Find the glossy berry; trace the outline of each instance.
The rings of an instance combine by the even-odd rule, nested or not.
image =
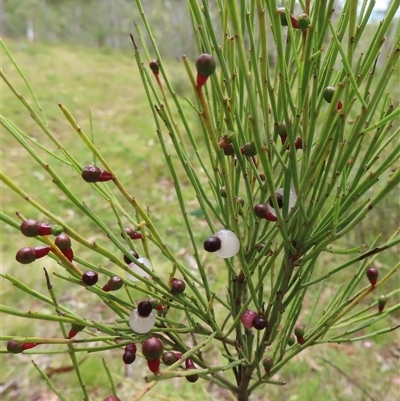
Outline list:
[[[119,397],[118,399],[118,397],[114,395],[109,395],[111,396],[107,396],[103,401],[121,401]]]
[[[213,236],[211,237],[210,237],[205,240],[203,245],[205,250],[208,252],[215,252],[221,248],[221,240],[218,238],[214,236]]]
[[[91,183],[107,181],[111,180],[113,178],[112,174],[93,165],[89,165],[85,167],[84,167],[81,174],[83,179],[87,182]]]
[[[307,14],[303,13],[304,14],[299,15],[297,19],[297,23],[299,28],[303,30],[307,29],[311,23],[311,19],[310,18]]]
[[[86,326],[74,323],[73,323],[69,332],[68,337],[70,339],[74,337],[81,331],[85,329],[85,327]]]
[[[71,248],[72,245],[70,237],[67,234],[63,233],[62,233],[55,238],[55,244],[60,250],[64,250],[70,248]]]
[[[255,215],[260,218],[264,218],[266,211],[267,213],[268,207],[266,204],[258,204],[256,205],[255,205],[253,210],[254,210]]]
[[[37,259],[41,258],[47,255],[50,251],[50,247],[48,246],[38,246],[34,247],[29,247],[23,248],[18,251],[16,255],[16,259],[19,263],[24,264],[29,264],[33,262]]]
[[[174,278],[173,278],[171,282],[171,293],[175,295],[180,294],[181,294],[185,291],[186,287],[186,285],[184,281],[180,279]]]
[[[274,210],[269,208],[268,209],[264,215],[264,218],[269,221],[273,222],[277,221],[277,218],[275,213],[271,211]]]
[[[186,370],[196,370],[196,368],[194,364],[190,358],[189,358],[185,360],[185,366]],[[192,383],[196,382],[199,378],[200,377],[196,374],[192,374],[194,375],[185,376],[186,380]]]
[[[132,250],[127,251],[132,255],[133,255],[135,259],[139,259],[139,257],[138,253]],[[132,260],[130,259],[125,255],[123,256],[125,263],[129,264],[128,265],[132,263]]]
[[[273,365],[273,358],[269,357],[267,357],[263,359],[263,366],[265,370],[266,374],[269,374],[271,369],[272,369]]]
[[[332,100],[334,95],[335,89],[333,86],[329,86],[325,88],[323,92],[323,96],[326,102],[331,103]]]
[[[37,343],[18,343],[14,340],[12,338],[7,344],[7,350],[11,353],[18,354],[16,353],[21,353],[25,350],[33,348],[37,346],[39,344]]]
[[[265,329],[267,325],[267,321],[264,317],[260,316],[258,316],[254,318],[252,322],[252,327],[256,329],[257,330],[261,330]]]
[[[122,357],[124,363],[127,364],[131,364],[135,361],[136,357],[136,354],[130,351],[125,351]]]
[[[386,296],[384,295],[383,295],[378,298],[378,311],[381,312],[383,311],[385,306],[387,302]]]
[[[152,60],[149,64],[149,66],[152,71],[154,75],[158,75],[159,73],[159,66],[157,60]]]
[[[148,358],[147,363],[148,367],[151,372],[155,374],[158,374],[160,369],[160,359],[155,359],[149,360]]]
[[[240,149],[241,153],[245,156],[248,157],[252,157],[257,155],[257,152],[254,141],[252,141],[247,143],[242,147]]]
[[[223,229],[216,232],[213,237],[217,238],[220,242],[220,247],[215,252],[216,256],[220,258],[230,258],[237,254],[240,248],[240,243],[238,238],[235,233],[229,230]],[[203,249],[207,250],[206,247]],[[205,242],[206,243],[207,239]]]
[[[52,234],[52,228],[50,224],[46,223],[38,223],[38,234],[42,236],[47,236]]]
[[[92,286],[96,284],[98,280],[98,276],[97,272],[91,271],[86,271],[82,276],[82,281],[85,285],[90,286]]]
[[[275,194],[277,202],[279,209],[281,209],[283,205],[283,192],[281,191],[277,191]],[[272,208],[274,207],[272,199],[272,196],[269,200],[269,204]]]
[[[152,310],[152,305],[151,301],[147,300],[143,301],[142,301],[138,304],[137,308],[139,316],[143,318],[146,317],[147,317],[151,314]]]
[[[119,289],[123,286],[123,282],[122,278],[117,276],[112,276],[107,283],[102,289],[107,292],[110,291],[115,291]]]
[[[257,312],[251,310],[247,310],[242,314],[241,319],[241,321],[244,327],[248,329],[251,329],[253,326],[253,322],[258,316]]]
[[[22,234],[28,237],[34,237],[38,235],[38,230],[37,225],[40,223],[37,221],[32,219],[28,219],[28,220],[23,221],[20,226],[20,230]]]
[[[152,337],[145,340],[142,345],[142,353],[144,357],[148,360],[154,360],[158,359],[162,356],[163,352],[163,344],[161,340],[156,337]]]
[[[170,366],[175,363],[179,359],[178,355],[174,352],[170,351],[167,351],[163,353],[162,357],[162,361],[165,365]]]
[[[372,286],[374,286],[377,282],[377,278],[378,280],[379,273],[377,269],[373,267],[372,267],[368,269],[367,269],[366,273],[367,277],[369,280]]]
[[[142,235],[140,231],[136,231],[129,227],[128,226],[125,230],[126,234],[133,240],[142,239]]]
[[[149,315],[145,317],[141,317],[138,312],[137,308],[133,309],[129,317],[129,324],[132,330],[137,333],[140,334],[144,334],[149,332],[153,327],[156,321],[156,316],[153,310]]]
[[[136,354],[137,350],[137,347],[135,343],[130,343],[125,346],[125,352],[130,352]]]
[[[197,74],[196,83],[198,87],[202,86],[206,83],[209,76],[214,73],[214,72],[216,68],[216,64],[215,60],[213,56],[209,54],[202,54],[197,58],[196,63]]]

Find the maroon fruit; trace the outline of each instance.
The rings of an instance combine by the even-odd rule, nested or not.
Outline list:
[[[155,360],[160,358],[163,352],[163,344],[161,340],[159,338],[155,337],[151,337],[143,342],[142,347],[142,353],[145,358],[150,361]]]
[[[68,248],[61,250],[61,251],[67,259],[68,259],[71,263],[74,257],[74,254],[72,248]]]
[[[372,267],[368,269],[367,269],[366,273],[367,277],[369,280],[372,286],[374,286],[376,285],[379,273],[377,269],[373,267]]]
[[[280,192],[276,192],[275,194],[279,209],[281,209],[283,205],[283,194]],[[269,200],[269,204],[273,209],[274,207],[272,197]]]
[[[28,219],[28,220],[23,221],[20,226],[20,230],[22,234],[28,237],[34,237],[38,235],[38,231],[37,224],[38,226],[38,221],[32,219]]]
[[[23,248],[18,251],[16,255],[16,259],[19,263],[24,264],[29,264],[33,262],[37,259],[41,258],[47,255],[50,251],[50,247],[48,246],[38,246],[34,247],[29,247]]]
[[[273,222],[277,221],[277,219],[276,215],[273,214],[269,208],[264,215],[264,218],[269,221]]]
[[[126,234],[133,240],[140,239],[142,238],[142,235],[140,231],[136,231],[129,227],[128,226],[125,230]]]
[[[296,325],[294,329],[294,334],[296,337],[297,341],[300,345],[304,344],[305,340],[304,339],[304,327],[301,325]]]
[[[151,301],[147,300],[140,302],[137,307],[137,310],[140,317],[148,317],[152,311],[153,308],[152,305]]]
[[[21,353],[25,350],[33,348],[37,346],[39,344],[37,343],[18,343],[13,339],[7,342],[7,350],[11,353],[12,353],[16,354]]]
[[[303,143],[301,137],[297,137],[295,141],[295,148],[296,150],[301,149],[303,149]]]
[[[98,280],[98,275],[96,272],[92,271],[86,271],[82,276],[82,281],[85,285],[90,286],[92,286],[96,284]]]
[[[91,183],[107,181],[111,180],[113,178],[112,174],[93,165],[89,165],[85,167],[84,167],[81,174],[83,179],[87,182]]]
[[[137,350],[137,347],[135,343],[130,343],[125,346],[125,352],[131,352],[135,354],[136,354]]]
[[[202,54],[197,58],[196,62],[197,76],[196,82],[198,86],[203,86],[206,82],[209,76],[214,73],[214,72],[216,68],[216,64],[215,60],[213,56],[209,54]]]
[[[256,205],[255,205],[253,210],[254,210],[255,215],[260,218],[264,218],[265,214],[268,210],[268,206],[265,204],[258,204]]]
[[[196,370],[195,366],[191,359],[189,358],[185,360],[185,366],[186,370]],[[192,374],[194,375],[185,376],[186,380],[192,383],[196,382],[199,378],[200,377],[196,374]]]
[[[214,252],[218,251],[221,247],[221,240],[217,237],[213,236],[211,237],[210,237],[205,240],[203,245],[205,250],[208,252]]]
[[[117,276],[114,276],[109,279],[109,281],[104,286],[102,289],[107,292],[110,291],[115,291],[119,289],[123,286],[123,282],[122,278]]]
[[[227,135],[225,135],[220,139],[219,143],[219,147],[223,150],[224,155],[229,156],[234,155],[234,149],[231,141]]]
[[[153,74],[157,76],[159,73],[159,66],[157,60],[152,60],[149,64],[150,69],[152,70]]]
[[[167,351],[163,353],[162,357],[162,361],[165,365],[170,366],[175,363],[179,359],[178,355],[174,352],[170,351]]]
[[[103,401],[121,401],[119,397],[118,399],[118,397],[114,395],[109,395],[111,396],[107,396]]]
[[[151,360],[147,360],[147,364],[150,371],[155,374],[159,373],[160,367],[160,359],[155,359]]]
[[[52,234],[52,228],[50,224],[46,223],[38,223],[38,234],[42,236],[47,236]]]
[[[138,253],[132,250],[127,251],[136,259],[140,258],[139,257]],[[125,263],[129,265],[131,262],[132,264],[132,260],[130,259],[125,255],[123,256]]]
[[[125,351],[122,357],[124,363],[127,364],[131,364],[135,361],[136,357],[136,354],[133,352],[129,351]]]
[[[267,321],[264,317],[260,316],[256,316],[252,322],[252,327],[256,329],[257,330],[261,330],[265,329],[267,325]]]
[[[180,279],[174,278],[173,278],[171,282],[171,293],[175,295],[180,294],[181,294],[185,291],[186,285],[184,281]]]
[[[258,316],[257,312],[251,310],[247,310],[242,314],[241,319],[241,321],[245,328],[249,329],[253,327],[253,323],[254,319]]]
[[[61,250],[65,250],[69,248],[71,248],[72,245],[70,237],[67,234],[63,233],[62,233],[55,238],[55,245]]]

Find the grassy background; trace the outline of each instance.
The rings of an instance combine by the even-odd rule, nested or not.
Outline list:
[[[136,198],[150,209],[152,217],[163,236],[168,236],[169,244],[175,252],[185,256],[186,233],[180,228],[181,222],[171,180],[157,144],[157,139],[151,114],[132,55],[128,53],[54,45],[32,44],[21,42],[6,42],[33,87],[46,114],[51,129],[82,165],[90,164],[92,157],[65,120],[57,105],[61,102],[71,111],[85,132],[90,132],[89,106],[93,115],[95,142],[112,165],[122,181]],[[363,343],[313,347],[302,353],[274,378],[289,383],[283,387],[268,386],[268,390],[262,389],[255,395],[254,400],[382,400],[382,393],[387,401],[398,400],[400,381],[399,368],[400,340],[395,332]],[[101,242],[106,240],[93,224],[88,223],[71,205],[13,138],[3,129],[1,133],[2,170],[38,200],[51,207],[53,212],[75,227],[87,238]],[[62,355],[1,355],[1,367],[2,398],[6,401],[19,400],[56,400],[30,363],[31,359],[49,371],[69,366],[69,359]],[[83,376],[92,400],[101,401],[109,392],[109,385],[101,361],[102,356],[106,359],[118,385],[120,400],[127,400],[146,384],[141,378],[146,370],[141,360],[128,367],[123,366],[120,349],[108,353],[85,356],[81,354]],[[46,295],[42,266],[46,266],[50,272],[62,272],[61,268],[50,260],[23,267],[14,260],[16,250],[24,246],[35,245],[10,227],[2,225],[1,233],[2,259],[2,272],[11,274]],[[145,400],[231,400],[230,395],[212,385],[192,384],[178,379],[173,381],[159,383]],[[398,216],[391,211],[396,210],[397,198],[385,200],[374,216],[360,227],[357,233],[346,239],[350,244],[370,243],[382,229],[382,220],[387,220],[386,234],[392,233],[398,224]],[[70,288],[67,282],[54,279],[59,298],[84,316],[90,312],[96,320],[112,319],[106,306],[93,303],[87,292],[79,288]],[[2,113],[28,134],[44,143],[56,153],[55,147],[37,127],[18,101],[2,83]],[[58,324],[21,319],[3,314],[1,322],[2,335],[33,335],[60,336]],[[52,164],[84,200],[110,225],[117,227],[105,205],[99,204],[89,189],[61,163],[52,160]],[[47,305],[24,296],[3,279],[1,289],[2,303],[24,310],[53,313]],[[2,211],[12,216],[17,210],[30,218],[40,218],[37,211],[2,185]],[[68,400],[78,399],[79,389],[74,372],[57,372],[52,375],[52,379]],[[172,61],[167,65],[178,93],[191,93],[189,87],[181,78],[182,67],[176,62]],[[4,72],[24,96],[30,96],[8,60],[4,59],[3,66]],[[334,288],[354,273],[356,267],[335,277],[323,290],[323,299],[328,300]],[[385,269],[398,259],[399,249],[394,247],[380,258],[379,267]],[[194,196],[182,175],[181,184],[190,210],[195,212],[197,207]],[[217,265],[209,268],[214,285],[224,292],[224,275],[219,273]],[[320,268],[336,265],[342,259],[328,253],[320,262]],[[380,322],[368,329],[374,330],[396,324],[400,317],[395,315],[390,322]],[[156,258],[159,275],[166,277],[169,266]],[[197,237],[201,242],[206,232],[199,220]],[[304,304],[304,314],[311,308],[313,297],[312,292]],[[388,292],[399,284],[392,280],[381,292]],[[86,251],[77,247],[74,252],[87,259]],[[107,261],[90,257],[90,261],[107,265]]]

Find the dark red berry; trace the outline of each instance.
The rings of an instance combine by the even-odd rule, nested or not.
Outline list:
[[[281,192],[276,192],[275,194],[279,209],[281,209],[283,205],[283,196]],[[272,197],[269,200],[269,204],[273,209],[274,207]]]
[[[273,214],[269,208],[264,215],[264,218],[269,221],[273,222],[277,221],[277,219],[276,215]]]
[[[145,340],[142,345],[142,353],[145,358],[150,361],[159,359],[162,355],[163,351],[163,344],[161,340],[159,338],[155,337],[151,337],[151,338]]]
[[[41,258],[45,256],[50,252],[51,248],[48,246],[37,246],[33,247],[33,248],[35,252],[35,255],[37,259]]]
[[[11,353],[15,354],[22,353],[23,351],[22,344],[18,343],[13,339],[12,339],[8,341],[7,346],[7,350]]]
[[[298,21],[292,14],[290,17],[292,25],[293,28],[295,29],[299,29]]]
[[[384,295],[383,295],[378,298],[378,311],[381,312],[383,311],[385,306],[387,302],[386,296]]]
[[[142,235],[140,231],[136,231],[129,227],[128,226],[125,230],[126,234],[133,240],[140,239],[142,238]]]
[[[162,357],[162,361],[165,365],[170,366],[175,363],[179,359],[178,355],[174,352],[170,351],[167,351],[163,353]]]
[[[34,247],[29,247],[23,248],[18,251],[16,255],[16,259],[19,263],[24,264],[29,264],[33,262],[37,259],[45,256],[49,253],[50,249],[50,247],[46,246],[38,246]]]
[[[367,269],[366,273],[367,277],[369,280],[372,286],[374,286],[377,282],[378,277],[379,273],[377,269],[373,267]]]
[[[128,351],[125,351],[122,357],[124,363],[127,364],[131,364],[135,361],[136,357],[136,354],[132,352]]]
[[[271,369],[272,369],[273,365],[273,358],[269,357],[267,357],[263,359],[263,366],[265,370],[266,374],[269,374]]]
[[[208,252],[214,252],[218,251],[221,247],[221,240],[217,237],[213,236],[211,237],[210,237],[205,240],[203,245],[205,250]]]
[[[61,251],[67,259],[68,259],[71,263],[74,257],[74,254],[72,248],[68,248],[61,250]]]
[[[234,153],[234,149],[231,141],[227,135],[225,135],[220,139],[219,143],[219,147],[223,150],[224,155],[229,156],[233,155]]]
[[[265,329],[267,325],[267,321],[264,317],[260,316],[256,316],[258,317],[255,317],[252,323],[253,328],[254,328],[257,330],[261,330]]]
[[[108,286],[108,291],[115,291],[119,289],[123,286],[123,282],[122,278],[117,276],[112,276],[114,277],[111,277],[106,285]],[[104,288],[103,289],[104,291]]]
[[[159,66],[157,61],[156,60],[152,60],[149,64],[149,66],[152,71],[154,75],[158,75],[159,73]]]
[[[198,74],[199,74],[204,77],[208,77],[213,74],[216,68],[216,63],[214,58],[212,55],[203,53],[197,58],[196,63],[196,67]]]
[[[120,398],[116,397],[118,396],[111,395],[109,396],[108,396],[102,401],[121,401]]]
[[[37,224],[38,226],[38,221],[32,219],[28,219],[28,220],[23,221],[20,226],[20,230],[22,234],[28,237],[34,237],[38,235],[38,231]]]
[[[254,210],[255,215],[260,218],[264,218],[265,214],[268,210],[268,206],[265,204],[258,204],[256,205],[255,205],[253,210]]]
[[[173,278],[171,282],[171,293],[176,295],[179,294],[183,293],[185,291],[186,285],[184,281],[180,279],[174,278]]]
[[[86,271],[82,276],[82,281],[85,285],[90,286],[92,286],[96,284],[98,280],[98,276],[97,272],[91,271]]]
[[[130,352],[136,354],[137,350],[137,347],[135,343],[130,343],[125,346],[125,352]]]
[[[160,359],[151,359],[153,360],[147,359],[147,364],[150,371],[155,374],[159,373],[160,367]]]
[[[138,253],[132,250],[127,251],[136,259],[140,258],[139,257]],[[132,260],[130,259],[125,255],[123,256],[125,257],[123,257],[126,264],[127,262],[128,266],[131,262],[132,264]]]
[[[342,102],[339,100],[336,108],[337,111],[341,110],[343,106]]]
[[[304,327],[301,325],[296,325],[294,329],[294,334],[296,337],[297,341],[300,345],[304,344],[305,340],[304,339]]]
[[[295,141],[295,149],[303,149],[303,143],[301,137],[297,137]]]
[[[84,167],[81,174],[83,179],[87,182],[92,183],[97,182],[99,181],[102,170],[98,167],[93,165],[89,165],[85,167]]]
[[[101,175],[100,173],[99,181],[102,182],[109,181],[113,179],[113,175],[110,173],[104,170],[101,170]]]
[[[190,358],[189,358],[185,360],[185,366],[186,370],[196,370],[196,368],[193,362]],[[199,378],[200,377],[196,374],[192,374],[194,375],[186,376],[185,375],[186,380],[192,383],[196,382]]]
[[[138,313],[140,317],[148,317],[152,311],[152,305],[151,301],[147,300],[140,302],[137,307]]]
[[[67,234],[63,233],[62,233],[55,238],[55,244],[60,250],[64,250],[70,248],[71,248],[72,245],[70,237]]]

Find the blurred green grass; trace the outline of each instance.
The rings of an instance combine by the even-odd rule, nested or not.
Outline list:
[[[64,45],[29,44],[24,42],[6,42],[34,90],[46,114],[51,129],[83,166],[93,159],[84,144],[80,142],[58,108],[58,103],[65,105],[76,118],[84,131],[89,132],[89,106],[93,116],[95,142],[112,165],[126,187],[150,212],[162,235],[167,236],[172,250],[185,256],[186,233],[180,228],[181,222],[172,182],[158,146],[153,120],[132,54],[115,51],[101,51]],[[356,384],[380,400],[379,394],[386,394],[388,401],[398,399],[398,354],[400,346],[398,336],[386,334],[375,341],[343,346],[313,347],[285,367],[275,379],[289,382],[285,387],[269,386],[267,391],[260,389],[254,399],[261,400],[313,400],[317,399],[346,400],[363,399],[363,394]],[[96,227],[79,214],[11,136],[3,129],[1,133],[2,170],[38,200],[51,207],[53,212],[78,228],[82,235],[100,242],[105,239]],[[82,362],[83,377],[94,401],[101,400],[107,395],[109,385],[101,364],[101,357],[105,357],[115,377],[121,399],[128,400],[135,392],[144,387],[142,361],[128,368],[123,367],[120,349],[92,356]],[[2,396],[5,401],[33,399],[31,394],[37,394],[45,400],[49,390],[29,362],[30,356],[0,354],[3,366],[1,382],[10,385]],[[16,230],[2,224],[1,232],[2,272],[11,274],[46,295],[43,271],[37,266],[19,266],[14,259],[16,249],[27,245]],[[181,399],[202,400],[231,400],[228,395],[213,385],[189,384],[184,379],[160,383],[144,400],[177,400]],[[394,197],[386,199],[372,219],[362,225],[358,231],[342,241],[343,247],[370,243],[383,228],[386,235],[393,232],[399,222],[395,212],[397,201]],[[2,93],[2,113],[32,137],[39,139],[55,152],[56,148],[38,128],[3,82]],[[99,319],[105,321],[112,318],[107,307],[92,302],[86,291],[80,288],[69,288],[68,282],[52,278],[61,300],[80,312],[91,311]],[[35,335],[60,336],[58,324],[23,319],[2,315],[2,335]],[[113,228],[117,226],[106,205],[99,205],[89,189],[60,162],[52,160],[52,164],[80,197]],[[53,313],[47,305],[24,297],[6,281],[2,279],[1,292],[2,303],[26,310]],[[30,218],[40,218],[37,211],[2,185],[2,211],[12,216],[18,211]],[[67,399],[76,399],[79,389],[74,372],[53,374],[55,385],[64,392]],[[171,60],[165,67],[171,72],[173,83],[183,94],[191,89],[181,78],[184,74],[180,64]],[[34,355],[33,359],[44,367],[58,368],[69,365],[69,360],[65,355],[51,359],[45,355]],[[4,56],[3,65],[4,72],[22,94],[29,98],[28,91],[10,63]],[[324,290],[323,296],[328,299],[332,288],[351,277],[355,271],[352,267],[334,277]],[[189,210],[196,211],[195,196],[181,172],[180,181]],[[380,267],[384,270],[398,259],[399,249],[394,247],[379,258]],[[219,264],[209,268],[214,287],[224,292],[225,276],[218,271]],[[327,253],[316,268],[321,270],[338,265],[344,257]],[[166,279],[168,267],[163,261],[157,259],[157,271]],[[50,272],[63,272],[53,261],[46,261],[39,266],[46,266]],[[304,314],[312,307],[313,292],[304,303]],[[207,231],[199,222],[199,231],[194,234],[201,241]],[[386,293],[397,287],[397,282],[391,281],[381,290]],[[107,261],[91,256],[89,261],[107,266]],[[85,250],[76,247],[75,252],[86,258]],[[24,371],[24,380],[13,382],[14,376],[19,376]],[[381,227],[383,220],[387,221],[386,227]],[[373,326],[375,331],[382,326]],[[346,377],[340,370],[352,378]]]

